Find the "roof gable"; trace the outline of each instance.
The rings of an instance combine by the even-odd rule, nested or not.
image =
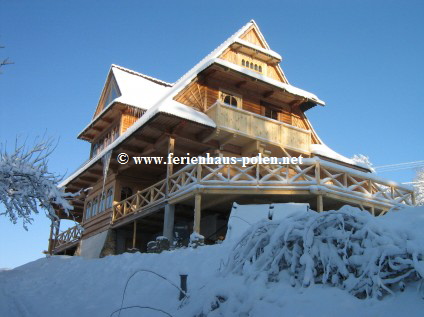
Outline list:
[[[240,39],[244,40],[253,44],[261,47],[266,49],[270,49],[270,48],[268,44],[259,29],[256,23],[252,20],[251,22],[252,24],[240,37]]]

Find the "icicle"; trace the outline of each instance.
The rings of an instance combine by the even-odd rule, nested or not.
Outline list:
[[[109,150],[109,151],[105,153],[102,157],[103,171],[103,179],[102,196],[104,193],[105,183],[109,167],[112,151],[113,150]]]

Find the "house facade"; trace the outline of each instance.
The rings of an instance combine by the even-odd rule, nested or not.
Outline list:
[[[206,243],[214,243],[220,236],[224,236],[232,203],[248,204],[295,202],[309,203],[312,209],[319,211],[336,209],[345,204],[357,206],[376,215],[381,215],[399,204],[414,205],[413,191],[409,188],[377,177],[370,169],[331,150],[318,136],[305,114],[310,108],[326,106],[316,95],[290,85],[280,65],[282,57],[271,49],[254,21],[250,21],[173,84],[115,65],[111,66],[94,116],[77,137],[92,144],[89,159],[61,184],[67,191],[81,194],[72,198],[73,212],[71,217],[57,209],[59,219],[72,219],[81,224],[62,232],[52,225],[49,242],[49,254],[79,254],[95,257],[135,250],[146,251],[148,242],[162,236],[185,245],[191,233],[203,235]],[[252,162],[245,164],[241,161],[243,157],[282,158],[298,158],[289,162],[281,160],[267,164]],[[171,157],[180,158],[220,158],[220,164],[209,161],[167,160]],[[164,158],[161,162],[135,161],[135,157]],[[224,158],[237,158],[227,163]]]

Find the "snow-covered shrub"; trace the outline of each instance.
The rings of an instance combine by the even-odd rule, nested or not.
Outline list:
[[[199,234],[200,233],[193,232],[190,236],[190,240],[189,247],[196,248],[204,245],[204,236]]]
[[[419,206],[420,206],[424,205],[424,168],[418,170],[414,179],[415,182],[414,187],[416,204]]]
[[[375,171],[373,167],[373,165],[370,160],[369,157],[362,154],[355,154],[352,158],[353,161],[360,164],[361,165],[368,168],[373,172],[375,173]]]
[[[394,225],[386,225],[382,219],[386,216],[376,218],[354,207],[345,206],[338,211],[318,213],[311,211],[290,215],[286,218],[278,221],[261,221],[248,230],[234,248],[224,269],[224,274],[232,273],[255,278],[265,272],[269,282],[280,281],[282,271],[288,271],[292,286],[300,285],[306,288],[314,283],[326,284],[342,288],[359,298],[373,297],[379,298],[398,289],[403,290],[407,282],[421,280],[424,273],[423,256],[424,252],[423,241],[415,240],[405,232],[394,229]]]
[[[150,253],[160,253],[163,251],[169,250],[170,248],[170,242],[166,237],[162,236],[158,236],[155,241],[151,241],[147,243],[147,252]]]

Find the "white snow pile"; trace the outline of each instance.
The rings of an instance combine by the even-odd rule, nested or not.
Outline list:
[[[345,206],[338,211],[319,213],[312,211],[295,213],[280,221],[262,221],[253,226],[242,238],[231,253],[225,272],[246,276],[253,279],[265,273],[269,282],[279,282],[281,271],[288,271],[291,285],[307,287],[313,284],[325,284],[339,287],[359,298],[375,297],[380,298],[387,294],[392,294],[397,290],[403,290],[409,281],[422,281],[424,274],[424,248],[422,228],[424,227],[424,218],[420,215],[415,215],[413,210],[404,210],[400,213],[377,218],[366,212],[362,212],[352,206]],[[400,226],[396,228],[389,225],[395,217],[402,219],[408,216],[415,220],[420,220],[421,225],[418,230],[405,230]]]
[[[224,316],[342,316],[346,317],[397,316],[422,316],[424,302],[421,291],[422,253],[424,246],[424,208],[408,208],[376,218],[351,207],[345,207],[338,211],[319,214],[300,208],[298,214],[291,211],[275,220],[264,220],[254,225],[238,240],[217,245],[166,251],[159,254],[125,254],[97,259],[85,259],[81,257],[57,256],[44,258],[14,269],[0,272],[0,316],[15,317],[59,316],[64,317],[118,316],[123,317],[140,316],[207,317]],[[187,274],[188,297],[180,300],[180,274]],[[241,215],[243,206],[237,205]]]

